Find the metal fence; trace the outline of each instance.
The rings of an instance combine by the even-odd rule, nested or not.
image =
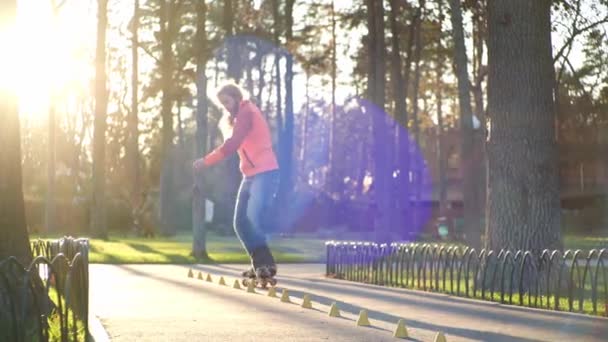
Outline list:
[[[34,241],[31,245],[34,258],[30,265],[26,268],[13,257],[0,261],[0,341],[58,341],[65,342],[89,340],[88,319],[88,290],[89,286],[88,259],[89,244],[87,239],[74,239],[69,236],[55,241]]]
[[[347,242],[327,241],[326,272],[328,276],[351,281],[445,293],[453,295],[532,307],[608,316],[608,249],[585,251],[573,251],[545,250],[539,255],[526,251],[479,251],[461,246],[409,243],[378,244],[367,242]]]

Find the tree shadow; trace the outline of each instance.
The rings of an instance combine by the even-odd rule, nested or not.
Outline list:
[[[585,333],[580,337],[599,337],[608,330],[608,325],[604,325],[605,319],[597,317],[570,314],[558,312],[538,310],[531,310],[527,308],[503,306],[493,302],[454,297],[448,295],[395,288],[388,288],[375,285],[363,284],[339,280],[331,280],[320,278],[314,278],[310,279],[280,274],[278,278],[280,287],[286,287],[295,286],[307,289],[347,295],[377,300],[389,303],[399,303],[405,306],[418,307],[424,310],[433,310],[458,317],[469,317],[473,322],[477,319],[491,320],[501,324],[509,323],[525,326],[537,326],[554,331],[562,331],[566,325],[570,334],[575,334],[580,331]],[[438,329],[448,334],[481,340],[494,341],[533,341],[534,339],[520,338],[506,334],[442,326],[421,321],[413,320],[408,325],[424,329]],[[237,267],[221,265],[203,266],[211,272],[232,275]],[[370,318],[396,323],[400,317],[369,311]],[[336,299],[329,297],[310,295],[318,302],[329,306]],[[338,302],[343,304],[345,310],[356,316],[361,308],[343,302]],[[305,293],[290,288],[290,294],[301,297]]]

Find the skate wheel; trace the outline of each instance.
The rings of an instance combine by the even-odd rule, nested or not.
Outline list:
[[[277,284],[277,280],[275,279],[270,279],[269,282],[271,286],[275,286]]]

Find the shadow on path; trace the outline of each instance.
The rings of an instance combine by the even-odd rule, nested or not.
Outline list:
[[[323,305],[329,306],[336,301],[341,311],[357,316],[363,307],[344,302],[330,296],[316,295],[307,291],[295,290],[290,285],[307,288],[313,292],[317,290],[336,292],[336,296],[343,293],[359,296],[369,297],[370,293],[365,291],[349,289],[352,285],[346,283],[342,286],[331,284],[324,284],[303,280],[296,280],[292,277],[279,277],[279,288],[289,288],[290,296],[300,299],[306,294],[310,294],[312,300]],[[457,336],[465,338],[487,341],[515,341],[530,342],[539,340],[513,336],[506,333],[502,333],[461,328],[457,328],[436,323],[425,322],[418,320],[407,319],[408,327],[436,332],[441,331],[448,335]],[[212,273],[216,276],[220,275],[239,278],[239,272],[217,265],[197,265],[191,268],[197,270]],[[395,325],[401,317],[376,311],[370,308],[364,308],[368,310],[370,319],[381,321]],[[411,305],[420,305],[419,301],[412,301],[392,295],[381,295],[373,294],[372,299],[378,299],[398,303],[406,302]],[[183,286],[182,283],[122,266],[128,271],[143,276],[147,276]],[[433,304],[431,309],[438,310],[444,309],[445,304]],[[480,319],[484,313],[479,310],[468,310],[478,314]],[[183,265],[185,270],[191,267]],[[230,298],[232,300],[239,301],[238,299]],[[472,305],[462,303],[460,305]],[[469,318],[474,321],[475,317]],[[387,330],[379,328],[377,330]],[[525,322],[531,323],[526,319]],[[186,270],[183,275],[186,276]],[[285,280],[282,278],[290,278]]]

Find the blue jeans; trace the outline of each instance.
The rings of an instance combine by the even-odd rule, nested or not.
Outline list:
[[[253,267],[256,269],[261,266],[274,266],[275,262],[267,244],[266,235],[273,230],[275,198],[278,190],[279,180],[279,173],[277,169],[272,171],[264,172],[251,177],[247,177],[243,179],[240,185],[235,208],[234,219],[234,228],[236,233],[242,244],[251,258]]]

